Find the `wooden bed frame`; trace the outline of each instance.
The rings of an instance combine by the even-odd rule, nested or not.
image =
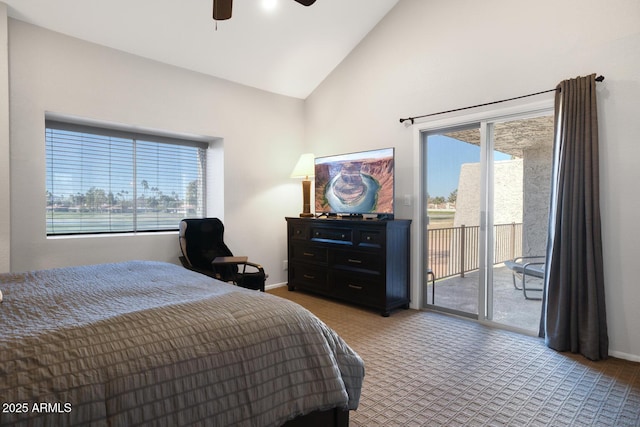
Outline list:
[[[323,411],[316,411],[296,418],[285,423],[282,427],[349,427],[349,411],[345,409],[334,408]]]

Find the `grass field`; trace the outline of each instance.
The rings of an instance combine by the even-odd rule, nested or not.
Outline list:
[[[428,210],[429,222],[429,228],[446,228],[453,227],[454,221],[455,211],[446,210]]]
[[[181,219],[185,218],[185,214],[160,212],[155,213],[139,213],[134,217],[134,213],[96,213],[84,212],[80,213],[76,212],[47,212],[47,234],[97,233],[108,232],[152,231],[161,230],[177,230]],[[136,225],[134,229],[134,220]]]

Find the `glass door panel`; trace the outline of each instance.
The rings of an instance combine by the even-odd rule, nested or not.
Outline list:
[[[424,243],[426,258],[425,291],[424,304],[432,308],[477,318],[479,297],[479,249],[481,184],[480,151],[480,129],[478,125],[472,128],[456,129],[440,133],[426,134],[423,164],[426,168],[425,178],[427,224]]]
[[[542,278],[527,274],[523,290],[522,275],[516,274],[504,262],[514,260],[519,264],[543,262],[546,248],[553,139],[553,116],[539,117],[507,121],[493,124],[492,141],[494,150],[492,174],[492,204],[489,208],[493,220],[492,251],[488,254],[492,267],[488,289],[489,300],[487,318],[509,326],[534,332],[538,330],[541,312]],[[538,264],[530,264],[533,269]]]

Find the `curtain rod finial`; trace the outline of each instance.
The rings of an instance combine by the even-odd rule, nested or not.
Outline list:
[[[605,77],[601,75],[599,77],[598,75],[595,79],[595,81],[600,82],[604,81],[605,79]]]

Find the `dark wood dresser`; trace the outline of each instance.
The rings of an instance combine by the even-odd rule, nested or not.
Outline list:
[[[383,316],[389,316],[391,310],[398,308],[408,308],[410,300],[409,260],[410,256],[410,220],[319,219],[286,217],[287,224],[288,260],[288,290],[302,289],[380,310]]]

